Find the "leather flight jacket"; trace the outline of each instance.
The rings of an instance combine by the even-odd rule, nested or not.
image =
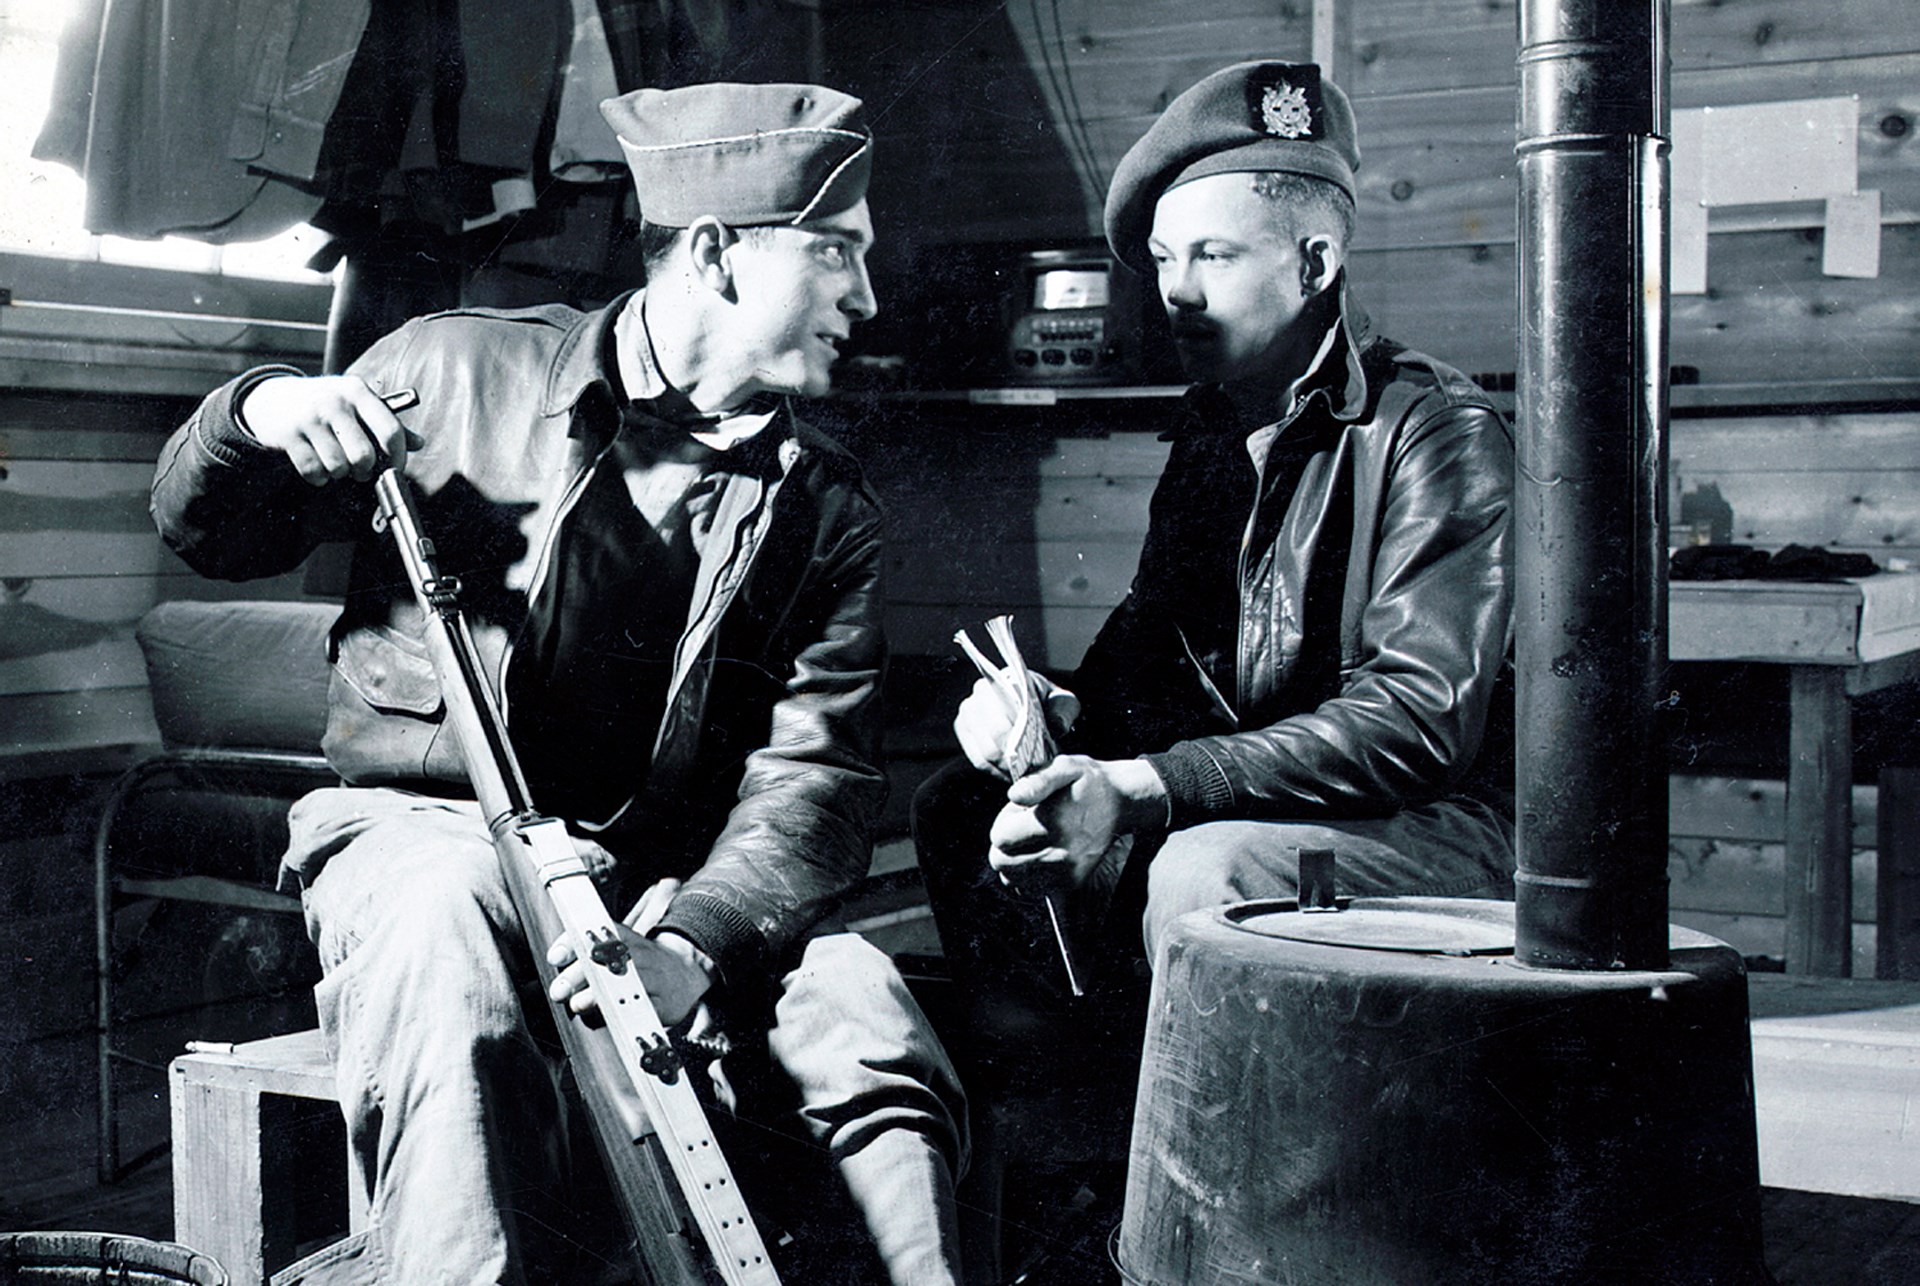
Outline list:
[[[729,472],[716,498],[656,737],[633,747],[632,795],[605,816],[564,819],[612,855],[618,877],[608,901],[618,909],[661,876],[686,879],[664,922],[712,955],[725,978],[759,977],[869,870],[872,828],[887,788],[879,764],[879,691],[886,653],[880,626],[880,508],[854,460],[835,443],[797,421],[783,402],[768,427],[736,449],[758,451],[758,462]],[[556,306],[524,311],[462,310],[415,319],[373,346],[351,369],[382,394],[413,388],[420,402],[402,418],[423,440],[406,462],[443,571],[461,578],[463,606],[497,698],[562,527],[621,428],[604,355],[624,298],[593,314]],[[466,796],[469,788],[422,637],[422,621],[388,535],[372,530],[373,488],[344,481],[314,489],[235,420],[243,394],[278,368],[245,374],[207,397],[161,452],[151,510],[165,541],[202,574],[237,580],[292,570],[322,541],[354,542],[351,582],[334,633],[325,753],[346,782]]]
[[[1171,829],[1219,820],[1377,817],[1431,801],[1471,796],[1512,817],[1511,546],[1512,439],[1506,422],[1469,378],[1433,359],[1373,335],[1341,284],[1341,312],[1318,363],[1276,425],[1249,436],[1217,387],[1191,390],[1152,504],[1149,531],[1133,587],[1092,644],[1074,683],[1085,704],[1082,741],[1096,755],[1146,755],[1169,787]]]

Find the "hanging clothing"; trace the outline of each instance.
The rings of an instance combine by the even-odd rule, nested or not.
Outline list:
[[[93,232],[148,238],[176,232],[214,243],[264,238],[313,217],[324,202],[407,202],[422,219],[451,233],[522,207],[544,182],[563,65],[574,41],[572,0],[423,0],[375,5],[365,0],[88,0],[63,37],[52,104],[33,154],[72,167],[87,180],[86,226]]]
[[[181,232],[212,243],[265,238],[308,218],[320,205],[319,195],[274,180],[275,174],[312,178],[303,160],[317,153],[321,132],[336,103],[368,12],[367,0],[329,0],[325,20],[302,23],[294,0],[86,0],[64,33],[50,109],[33,153],[36,158],[68,165],[87,179],[85,226],[93,232],[145,238]]]

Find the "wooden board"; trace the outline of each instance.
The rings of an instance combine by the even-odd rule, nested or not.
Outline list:
[[[1920,575],[1909,572],[1846,582],[1673,582],[1668,591],[1668,654],[1675,660],[1778,660],[1823,666],[1844,666],[1903,656],[1920,644]]]
[[[1911,548],[1920,544],[1920,470],[1892,470],[1864,473],[1723,472],[1682,475],[1689,487],[1712,483],[1733,510],[1732,536],[1736,542],[1775,548],[1791,543],[1864,551],[1877,556],[1883,548]]]
[[[1860,593],[1851,585],[1684,582],[1673,582],[1669,594],[1670,625],[1669,654],[1675,660],[1728,660],[1795,661],[1813,664],[1852,664],[1859,632]]]
[[[145,683],[138,686],[77,692],[33,693],[0,697],[0,728],[8,729],[4,745],[0,745],[0,778],[12,776],[4,763],[8,758],[37,755],[45,752],[132,745],[157,747],[160,741]]]
[[[332,285],[265,281],[0,252],[0,284],[12,292],[13,305],[0,310],[0,388],[66,389],[106,395],[136,393],[198,397],[225,378],[264,361],[285,361],[309,367],[319,363]]]
[[[1669,841],[1669,904],[1676,918],[1695,911],[1732,915],[1778,917],[1785,915],[1786,856],[1783,844],[1690,838],[1674,834]],[[1856,926],[1875,924],[1874,878],[1876,853],[1870,846],[1853,851],[1851,920]]]
[[[1783,473],[1804,481],[1811,476],[1920,472],[1920,412],[1801,414],[1676,420],[1670,434],[1670,478],[1677,490],[1728,473]]]
[[[1778,843],[1784,838],[1786,825],[1785,784],[1779,780],[1674,774],[1669,779],[1669,833],[1677,839],[1697,839],[1722,843]],[[1852,791],[1854,847],[1870,850],[1876,842],[1878,791],[1873,785],[1856,785]]]
[[[1864,553],[1886,566],[1891,558],[1920,563],[1920,510],[1912,498],[1920,492],[1920,419],[1908,413],[1845,415],[1802,415],[1675,421],[1671,435],[1670,496],[1674,501],[1691,490],[1712,489],[1733,511],[1732,539],[1772,549],[1794,542]]]
[[[1367,0],[1351,6],[1353,51],[1345,86],[1359,99],[1414,91],[1514,84],[1517,0]],[[1796,0],[1676,0],[1671,9],[1670,57],[1677,73],[1709,68],[1737,68],[1850,59],[1865,53],[1917,48],[1908,0],[1850,0],[1844,5],[1809,6]]]
[[[1672,309],[1672,362],[1697,369],[1701,383],[1766,383],[1782,380],[1847,380],[1861,376],[1920,376],[1920,294],[1906,284],[1920,280],[1920,226],[1891,226],[1883,230],[1881,279],[1868,281],[1824,277],[1820,270],[1820,245],[1794,232],[1731,233],[1713,238],[1712,294],[1675,298]],[[1472,373],[1514,371],[1514,266],[1512,246],[1357,252],[1351,270],[1359,300],[1372,312],[1384,333]]]
[[[90,308],[42,307],[20,300],[0,314],[0,321],[8,338],[24,340],[83,340],[89,343],[186,350],[197,354],[226,353],[249,355],[263,351],[317,353],[324,344],[324,335],[309,324],[267,324],[221,317],[206,318],[113,311],[111,307]]]
[[[218,316],[259,318],[325,326],[332,293],[331,283],[297,283],[119,265],[91,261],[0,251],[0,284],[8,287],[16,301],[96,304],[106,300],[121,308]]]
[[[154,462],[165,436],[191,412],[193,402],[183,399],[14,394],[0,396],[0,462],[19,460],[106,460]]]

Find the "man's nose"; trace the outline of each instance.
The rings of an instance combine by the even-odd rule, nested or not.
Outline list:
[[[843,311],[857,321],[869,321],[877,315],[879,305],[865,261],[861,259],[856,264],[854,285],[841,305]]]
[[[1171,268],[1162,273],[1160,281],[1163,300],[1169,310],[1191,311],[1204,307],[1205,297],[1189,264]]]

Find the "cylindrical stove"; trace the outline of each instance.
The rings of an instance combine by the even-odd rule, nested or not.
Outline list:
[[[1752,1286],[1769,1281],[1762,1260],[1744,963],[1730,947],[1689,930],[1672,929],[1671,967],[1658,971],[1551,971],[1516,964],[1512,904],[1470,899],[1385,898],[1344,901],[1337,912],[1302,911],[1289,899],[1190,913],[1173,926],[1153,987],[1117,1260],[1128,1283],[1167,1286],[1492,1284],[1615,1283],[1619,1286]]]

